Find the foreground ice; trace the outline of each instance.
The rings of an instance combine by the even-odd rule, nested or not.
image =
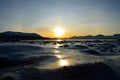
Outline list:
[[[65,71],[67,71],[68,73],[65,74],[71,73],[74,73],[70,70],[74,69],[73,70],[75,74],[76,73],[73,78],[77,77],[76,78],[76,80],[82,79],[82,78],[78,77],[77,79],[78,72],[79,74],[83,75],[82,74],[79,70],[78,71],[79,67],[83,69],[81,66],[85,64],[88,68],[88,70],[90,73],[91,74],[90,68],[92,69],[91,66],[92,64],[95,67],[99,65],[103,65],[108,66],[112,69],[110,69],[110,75],[114,74],[114,71],[119,77],[120,75],[120,51],[120,45],[118,44],[114,41],[90,41],[84,41],[80,42],[76,41],[69,42],[65,41],[62,42],[58,41],[41,42],[35,41],[29,42],[31,41],[25,41],[23,42],[19,42],[1,43],[0,46],[0,79],[5,80],[7,80],[4,78],[12,78],[12,76],[16,78],[19,78],[18,75],[21,76],[29,76],[25,74],[27,74],[33,75],[33,78],[28,80],[32,80],[35,76],[33,74],[34,72],[32,73],[28,71],[24,73],[22,72],[21,74],[21,71],[27,70],[25,69],[36,71],[35,73],[40,74],[36,76],[39,76],[44,74],[47,75],[47,72],[45,71],[44,70],[47,70],[52,74],[55,74],[55,72],[51,72],[52,69],[59,71],[56,73],[58,76],[59,77],[64,75],[58,75],[63,73],[63,70],[62,72],[58,69],[61,69],[66,66]],[[54,79],[53,75],[47,77],[49,77],[49,79],[43,79],[39,77],[36,78],[39,78],[34,80],[38,80],[56,80],[56,78]],[[61,79],[61,78],[58,80],[73,80],[72,78],[68,78],[66,77],[66,79]],[[100,69],[104,71],[107,67],[106,66],[104,70],[104,66],[101,68],[100,66]],[[95,72],[97,73],[99,70],[97,67]],[[79,66],[74,68],[71,67],[71,66]],[[42,72],[43,73],[39,72],[39,70],[43,70]],[[97,78],[96,76],[95,79],[93,78],[92,80],[96,80]],[[89,69],[89,66],[86,64],[91,64]],[[77,74],[74,70],[78,70]],[[101,72],[97,74],[99,75],[102,74]],[[65,75],[67,76],[74,75],[72,74],[68,75]],[[106,80],[108,79],[108,75],[105,75],[106,76],[107,76]],[[20,79],[23,80],[27,80],[25,77],[24,79]],[[102,78],[99,79],[105,80],[106,79]],[[86,74],[87,77],[90,74]],[[112,80],[114,78],[112,78],[108,80]],[[106,72],[106,74],[108,74],[109,72]],[[87,79],[83,79],[84,80],[89,80]],[[84,66],[86,69],[87,67]],[[83,74],[84,76],[85,74],[85,73]],[[100,77],[102,76],[97,76]]]

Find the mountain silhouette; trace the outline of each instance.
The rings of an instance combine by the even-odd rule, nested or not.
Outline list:
[[[81,36],[74,36],[70,38],[77,39],[120,39],[120,34],[115,34],[108,36],[106,36],[101,34],[97,34],[99,35],[91,36],[93,35]]]
[[[11,40],[15,41],[14,40],[16,41],[21,40],[31,40],[44,39],[49,39],[45,37],[43,37],[35,33],[29,33],[19,32],[8,31],[0,33],[0,40],[2,40],[3,42],[3,40],[7,41]]]

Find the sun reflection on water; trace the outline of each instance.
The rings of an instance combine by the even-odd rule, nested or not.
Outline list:
[[[55,47],[55,48],[59,48],[61,45],[60,44],[56,44]]]
[[[58,58],[61,59],[63,57],[60,55],[54,55]]]
[[[58,50],[54,50],[55,55],[56,54],[60,53],[60,51]]]
[[[59,40],[55,40],[58,42],[63,41],[61,39],[57,39]]]
[[[62,60],[58,60],[60,61],[58,62],[61,67],[66,66],[70,65],[69,64],[69,62],[67,60],[61,59]]]
[[[58,66],[62,67],[65,66],[69,66],[70,63],[69,62],[67,59],[62,59],[65,57],[62,55],[56,55],[55,54],[56,58],[60,59],[58,61]]]
[[[66,58],[64,55],[60,55],[59,53],[59,55],[57,54],[53,55],[58,59],[54,60],[51,60],[51,58],[48,62],[46,61],[42,63],[39,64],[43,66],[40,66],[36,68],[43,69],[51,69],[60,68],[66,66],[71,66],[72,64],[72,63],[71,59]],[[49,62],[50,61],[52,62]]]

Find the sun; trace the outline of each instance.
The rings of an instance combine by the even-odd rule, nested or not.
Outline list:
[[[59,27],[58,27],[56,28],[55,28],[54,32],[56,37],[62,37],[64,35],[64,31],[63,28]]]

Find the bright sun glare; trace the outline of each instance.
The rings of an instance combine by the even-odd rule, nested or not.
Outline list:
[[[60,66],[67,66],[68,65],[68,61],[66,60],[60,60],[59,62]]]
[[[57,27],[56,29],[55,27],[54,33],[55,31],[55,36],[58,37],[60,37],[64,35],[64,31],[63,28]]]

